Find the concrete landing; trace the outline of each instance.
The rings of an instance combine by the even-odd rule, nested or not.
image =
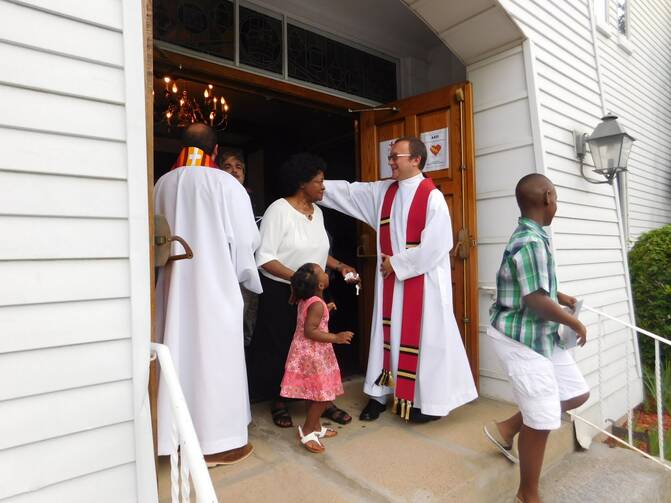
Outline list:
[[[671,503],[671,472],[631,450],[620,448],[611,448],[602,443],[593,443],[588,451],[576,452],[570,454],[544,475],[542,482],[542,493],[546,502],[617,503]]]
[[[337,426],[339,436],[325,440],[325,454],[311,454],[298,444],[295,428],[282,430],[272,423],[267,402],[252,406],[253,421],[248,432],[255,449],[251,457],[236,465],[211,469],[210,473],[221,502],[317,502],[321,503],[360,502],[421,502],[506,503],[513,502],[518,482],[518,469],[494,449],[482,433],[482,425],[492,418],[504,419],[516,411],[512,405],[481,398],[456,410],[446,418],[424,425],[408,424],[386,411],[376,422],[360,422],[357,416],[368,400],[362,393],[362,380],[358,379],[345,383],[345,395],[337,400],[338,405],[350,412],[354,419],[348,426]],[[549,470],[573,450],[572,424],[564,423],[561,429],[551,435],[546,456],[545,468]],[[161,502],[169,502],[169,461],[167,457],[160,460],[159,486]],[[295,424],[301,424],[304,417],[304,405],[298,401],[291,410]]]

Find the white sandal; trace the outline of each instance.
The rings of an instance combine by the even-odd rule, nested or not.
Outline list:
[[[324,451],[324,447],[319,440],[321,432],[312,432],[304,436],[301,426],[299,424],[298,428],[298,432],[300,437],[300,440],[303,445],[309,452],[316,453],[320,453]],[[316,442],[319,448],[315,448],[308,445],[309,442]]]
[[[323,438],[330,438],[335,436],[338,434],[336,430],[322,426],[321,430],[319,432],[315,432],[320,439]]]

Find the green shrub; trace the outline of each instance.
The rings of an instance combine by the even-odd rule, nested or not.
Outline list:
[[[636,315],[637,325],[664,338],[671,340],[671,224],[662,227],[643,234],[629,253],[629,264]],[[654,340],[644,335],[639,335],[640,351],[643,366],[654,369]],[[660,344],[662,353],[662,364],[671,359],[671,351],[666,344]]]

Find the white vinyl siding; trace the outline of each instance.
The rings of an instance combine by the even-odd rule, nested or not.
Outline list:
[[[0,135],[0,252],[0,501],[7,502],[69,501],[137,502],[139,491],[137,475],[137,395],[133,384],[137,375],[135,329],[139,321],[150,314],[135,312],[134,293],[141,275],[134,276],[134,221],[146,216],[146,197],[131,201],[133,190],[129,176],[130,122],[144,116],[144,104],[129,106],[127,11],[135,12],[141,25],[139,3],[131,0],[61,1],[32,0],[0,1]],[[146,179],[145,164],[137,162],[139,179]],[[142,78],[133,84],[142,90]],[[140,37],[135,41],[141,54]]]
[[[570,2],[505,1],[506,8],[532,42],[534,74],[536,84],[542,145],[545,165],[537,170],[544,173],[556,184],[559,200],[558,211],[552,226],[560,291],[583,298],[586,304],[626,321],[632,321],[632,314],[629,307],[625,264],[626,252],[623,248],[614,192],[610,185],[591,185],[581,178],[574,150],[573,130],[591,133],[602,116],[601,90],[592,27],[591,2],[578,0]],[[629,333],[613,323],[605,323],[601,341],[596,315],[584,312],[580,319],[587,325],[589,345],[576,349],[574,355],[591,388],[591,397],[580,413],[602,425],[607,418],[619,418],[626,413],[625,350],[630,354],[631,404],[640,402],[642,390],[634,357],[635,349],[628,338]],[[599,342],[601,342],[602,384],[599,397],[597,362]]]
[[[489,308],[493,299],[491,292],[495,285],[495,277],[507,240],[516,226],[519,214],[514,195],[515,186],[520,177],[535,171],[535,153],[525,61],[522,44],[467,67],[467,79],[472,82],[474,91],[474,122],[476,154],[476,175],[478,227],[478,269],[480,289],[479,329],[480,345],[480,391],[482,395],[513,400],[506,378],[490,345],[486,332],[489,321]]]
[[[636,138],[629,161],[628,192],[629,237],[632,244],[643,233],[671,222],[671,132],[671,32],[668,27],[671,20],[671,3],[660,0],[629,0],[627,4],[628,12],[628,38],[631,54],[618,45],[616,10],[615,1],[609,2],[608,26],[612,36],[597,35],[606,107],[616,115],[629,133]]]

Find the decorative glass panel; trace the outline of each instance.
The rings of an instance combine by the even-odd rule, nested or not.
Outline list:
[[[282,73],[282,23],[279,19],[254,11],[240,5],[239,10],[240,40],[240,63],[249,65],[276,73]]]
[[[154,0],[153,8],[154,38],[204,53],[231,60],[234,60],[234,3],[230,0],[188,0],[184,1],[166,0]]]
[[[293,25],[288,24],[288,72],[290,77],[320,85],[380,102],[394,101],[397,97],[396,78],[396,67],[395,63]]]

